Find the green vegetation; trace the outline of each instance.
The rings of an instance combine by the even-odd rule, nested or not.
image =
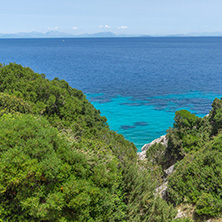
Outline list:
[[[173,221],[175,222],[191,222],[194,221],[189,219],[189,218],[180,218],[182,219],[177,219]]]
[[[28,221],[36,219],[55,221],[58,217],[60,221],[72,220],[75,221],[91,220],[100,221],[116,220],[120,219],[123,214],[122,210],[125,207],[122,202],[122,193],[118,190],[121,180],[121,176],[116,166],[117,162],[116,158],[109,154],[98,157],[96,155],[89,157],[83,154],[68,142],[56,129],[51,127],[48,121],[44,118],[35,118],[31,115],[17,116],[5,115],[0,121],[1,161],[0,170],[1,216],[5,219],[12,221]]]
[[[160,143],[155,143],[147,150],[146,155],[147,160],[151,162],[154,165],[161,165],[159,164],[163,163],[165,156],[165,150],[166,150],[164,145]]]
[[[193,114],[186,110],[181,110],[176,112],[175,117],[175,122],[173,127],[168,130],[169,147],[168,154],[174,157],[176,161],[182,159],[188,153],[192,151],[196,151],[200,149],[207,140],[208,142],[211,131],[211,127],[212,128],[208,119],[209,118],[199,118]]]
[[[176,114],[174,127],[168,131],[169,145],[168,151],[172,156],[176,156],[177,161],[174,173],[170,176],[169,181],[168,196],[171,202],[175,204],[185,203],[194,204],[195,208],[195,213],[200,216],[210,217],[221,216],[222,208],[222,191],[222,136],[221,131],[222,127],[221,122],[222,118],[221,114],[222,100],[215,99],[212,105],[212,109],[209,115],[201,119],[197,117],[185,110],[179,111]]]
[[[176,213],[172,205],[155,195],[155,188],[160,185],[161,179],[158,173],[147,163],[138,161],[135,145],[124,139],[124,137],[110,130],[105,117],[101,117],[99,112],[87,100],[82,92],[71,87],[63,80],[56,78],[51,81],[45,79],[45,75],[35,73],[29,68],[25,68],[20,65],[19,64],[0,65],[0,203],[0,221],[97,221],[139,221],[162,222],[172,221]]]
[[[175,164],[174,172],[167,178],[168,183],[167,194],[167,200],[176,206],[189,204],[193,206],[194,210],[193,221],[204,221],[212,217],[221,218],[222,216],[222,100],[218,99],[215,99],[212,105],[212,109],[209,114],[203,118],[198,117],[186,110],[177,111],[175,115],[175,121],[173,127],[168,130],[167,139],[168,137],[168,143],[167,148],[160,143],[159,144],[155,143],[147,150],[146,157],[147,161],[152,169],[161,176],[167,168],[174,164]],[[192,218],[184,218],[176,221],[188,221]]]
[[[0,64],[0,221],[117,221],[136,221],[160,222],[183,221],[204,221],[209,218],[222,218],[222,100],[216,98],[212,105],[212,109],[207,117],[200,118],[185,110],[176,111],[174,126],[167,131],[168,146],[166,147],[160,143],[153,144],[146,153],[146,161],[140,161],[137,157],[136,148],[134,144],[124,139],[124,137],[110,130],[105,117],[89,103],[82,92],[69,86],[67,82],[56,78],[51,81],[47,80],[44,74],[38,74],[27,68],[12,63],[4,66]],[[161,186],[166,176],[165,170],[175,163],[174,172],[168,178],[167,201],[160,198],[156,192],[156,188]],[[190,205],[194,211],[193,218],[174,219],[176,214],[176,206]]]

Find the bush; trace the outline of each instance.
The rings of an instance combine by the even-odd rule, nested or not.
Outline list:
[[[163,144],[159,143],[154,143],[153,145],[149,147],[149,148],[146,152],[146,156],[147,160],[151,162],[155,165],[159,165],[163,164],[163,163],[165,159],[165,154],[166,148]]]
[[[13,95],[9,95],[4,93],[0,93],[0,116],[6,113],[17,113],[15,112],[22,113],[32,113],[32,108],[30,104],[24,101],[24,100]]]
[[[202,147],[205,143],[205,142],[209,141],[212,127],[211,126],[208,118],[206,117],[201,119],[196,116],[188,111],[184,110],[180,110],[182,111],[177,111],[175,115],[175,120],[174,127],[169,129],[167,134],[168,140],[168,144],[167,155],[172,157],[170,158],[174,160],[174,163],[179,160],[183,159],[188,152],[196,151],[202,148]]]
[[[135,145],[126,140],[123,136],[109,130],[106,118],[100,116],[100,111],[95,109],[87,100],[82,92],[69,86],[67,82],[56,78],[51,81],[47,80],[44,74],[39,75],[29,68],[25,68],[20,65],[10,63],[8,66],[0,65],[0,182],[0,220],[7,221],[142,221],[170,221],[174,215],[173,208],[164,201],[154,196],[155,186],[157,179],[154,165],[152,170],[138,161]]]
[[[43,115],[49,120],[52,125],[61,128],[68,127],[74,130],[78,129],[80,135],[85,134],[85,136],[90,136],[102,128],[107,127],[106,118],[100,116],[100,112],[93,107],[93,105],[88,102],[84,94],[80,91],[69,86],[67,82],[56,78],[51,81],[44,78],[46,76],[35,73],[29,68],[25,68],[20,65],[10,63],[9,65],[0,67],[0,92],[10,95],[14,95],[14,104],[15,102],[15,96],[23,101],[31,105],[33,113]],[[4,104],[10,109],[9,102]],[[19,101],[17,101],[19,105]]]
[[[56,129],[52,128],[48,122],[43,118],[37,118],[31,115],[21,115],[7,118],[7,117],[0,119],[0,156],[1,160],[0,165],[0,199],[1,213],[0,218],[4,220],[17,221],[29,221],[33,220],[40,221],[44,220],[51,221],[107,221],[122,220],[125,215],[125,206],[121,198],[122,194],[119,188],[121,181],[121,175],[118,169],[118,161],[111,154],[106,154],[103,158],[99,158],[88,151],[89,158],[70,144],[65,137],[61,137]]]
[[[211,194],[207,193],[202,193],[202,194],[199,198],[196,205],[196,209],[195,212],[199,215],[203,215],[212,216],[212,217],[216,216],[221,213],[222,207],[222,201],[219,199],[214,198]]]
[[[196,204],[196,212],[200,215],[217,216],[221,211],[220,207],[221,203],[222,176],[222,153],[220,149],[222,145],[221,135],[217,135],[212,142],[202,149],[197,152],[191,153],[188,155],[181,161],[177,164],[176,169],[169,179],[168,187],[168,195],[172,202],[176,204],[180,203],[185,202]]]

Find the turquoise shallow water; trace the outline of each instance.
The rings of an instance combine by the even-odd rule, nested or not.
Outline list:
[[[66,80],[72,87],[82,90],[95,107],[101,110],[102,115],[106,116],[111,129],[122,134],[129,140],[135,143],[139,151],[144,144],[148,143],[166,133],[166,131],[173,123],[174,114],[176,110],[187,109],[199,116],[203,116],[207,114],[215,97],[221,98],[222,94],[222,38],[187,38],[122,38],[48,39],[0,39],[0,63],[15,62],[31,68],[36,72],[45,74],[48,79],[58,78]]]
[[[216,97],[220,99],[222,95],[218,95],[213,93],[208,93],[208,94],[196,91],[180,94],[172,94],[161,96],[146,98],[146,100],[134,100],[130,97],[124,97],[118,96],[114,97],[108,101],[103,102],[104,96],[101,94],[87,94],[88,99],[92,102],[95,107],[100,110],[102,115],[106,116],[108,120],[108,123],[111,129],[125,136],[125,138],[133,142],[137,147],[140,152],[142,147],[142,146],[161,136],[166,134],[166,130],[173,125],[173,121],[175,113],[175,111],[182,109],[186,109],[200,117],[202,117],[207,114],[206,110],[197,109],[194,102],[190,104],[190,101],[196,100],[197,104],[196,105],[204,107],[209,106],[210,111],[210,105]]]

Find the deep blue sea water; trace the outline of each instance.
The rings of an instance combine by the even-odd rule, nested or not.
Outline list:
[[[167,129],[172,125],[175,111],[185,108],[199,116],[204,116],[209,112],[213,98],[222,96],[222,37],[209,38],[114,38],[68,39],[0,39],[0,63],[15,62],[30,67],[36,72],[45,74],[50,79],[57,77],[64,79],[73,87],[81,90],[87,94],[88,98],[101,113],[106,116],[111,129],[124,135],[126,139],[135,143],[139,151],[144,144],[160,136],[165,134]]]

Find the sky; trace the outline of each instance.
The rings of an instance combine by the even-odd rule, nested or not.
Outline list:
[[[40,32],[57,31],[76,34],[103,32],[112,32],[117,34],[150,35],[159,35],[182,34],[197,32],[222,32],[222,0],[38,0],[34,1],[28,0],[2,0],[0,6],[0,33],[6,33],[29,32],[35,31]]]

